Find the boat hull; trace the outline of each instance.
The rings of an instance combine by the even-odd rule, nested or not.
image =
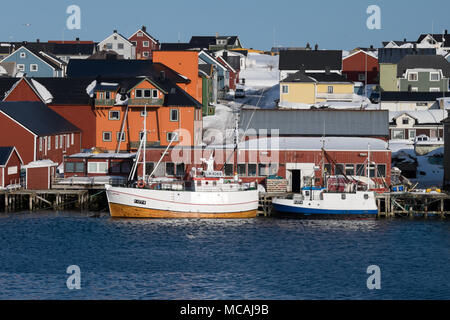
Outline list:
[[[170,191],[128,188],[119,188],[107,187],[107,195],[111,216],[115,218],[140,218],[169,219],[240,219],[255,218],[257,215],[258,203],[258,190],[231,192],[200,192]]]
[[[357,210],[335,209],[313,209],[309,208],[299,207],[284,205],[274,204],[273,206],[275,211],[282,213],[288,213],[304,215],[377,215],[379,210]]]

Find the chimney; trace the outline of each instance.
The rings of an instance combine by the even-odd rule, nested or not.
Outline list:
[[[78,38],[77,36],[76,41],[79,42],[80,40],[79,36]]]
[[[40,43],[40,39],[36,39],[36,42],[39,43]]]
[[[318,44],[315,44],[315,50],[317,51],[319,48]]]
[[[301,64],[299,68],[299,72],[303,74],[305,73],[305,68],[304,64]]]
[[[311,47],[309,41],[306,45],[306,49],[309,49],[310,51]]]
[[[117,30],[114,30],[113,33],[116,34],[117,32]]]
[[[325,74],[329,75],[330,73],[330,66],[325,66]]]
[[[142,26],[141,30],[144,32],[146,32],[147,28],[146,30],[146,26]]]
[[[445,29],[445,35],[449,34],[448,33],[448,31],[449,30]]]
[[[407,40],[408,39],[404,38],[403,42],[407,42]]]
[[[370,49],[373,50],[374,48],[374,46],[372,45],[370,45]]]
[[[161,81],[165,81],[166,79],[166,75],[164,70],[160,71],[160,79]]]

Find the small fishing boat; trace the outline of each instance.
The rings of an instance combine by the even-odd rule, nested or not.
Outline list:
[[[361,190],[361,181],[352,177],[348,177],[343,171],[340,176],[331,177],[327,177],[324,168],[324,160],[326,156],[330,164],[334,161],[328,157],[324,148],[322,148],[322,173],[325,186],[321,187],[311,186],[303,188],[300,194],[295,194],[289,198],[275,198],[272,203],[275,211],[282,213],[306,215],[378,215],[378,208],[376,202],[375,192],[370,188],[370,184],[369,170],[367,170],[366,185],[366,190]],[[367,160],[367,167],[371,164],[370,159],[370,145]]]

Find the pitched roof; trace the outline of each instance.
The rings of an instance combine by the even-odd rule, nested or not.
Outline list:
[[[196,48],[195,46],[189,43],[161,43],[161,51],[181,51],[188,50]]]
[[[23,46],[27,48],[32,51],[37,52],[43,51],[55,55],[71,55],[75,56],[80,55],[90,55],[94,53],[96,49],[96,43],[77,43],[69,42],[71,43],[48,42],[23,42],[8,42],[17,49]],[[8,47],[0,47],[1,48],[6,49],[6,52],[9,52],[10,48]]]
[[[436,55],[436,49],[432,48],[380,48],[378,51],[378,57],[379,63],[389,63],[396,64],[406,56],[409,55]]]
[[[53,111],[42,102],[0,102],[0,112],[4,113],[38,136],[52,135],[66,133],[81,132],[81,130],[62,117],[57,113]]]
[[[320,83],[320,82],[325,83],[353,83],[343,76],[339,74],[331,72],[329,73],[305,73],[302,71],[300,71],[290,75],[285,79],[281,83],[291,82]]]
[[[51,105],[90,105],[90,97],[87,93],[86,88],[96,79],[90,78],[36,78],[35,80],[45,87],[49,91],[53,97]]]
[[[14,151],[14,147],[10,146],[8,147],[0,147],[0,166],[5,166],[10,157],[12,152]]]
[[[441,69],[445,77],[450,77],[450,64],[443,56],[439,55],[408,55],[398,62],[397,71],[397,77],[402,77],[408,68],[409,69],[421,68],[430,69]]]
[[[208,49],[210,45],[216,45],[216,40],[219,39],[224,40],[228,40],[227,44],[234,44],[238,38],[238,36],[218,36],[220,37],[212,36],[193,36],[190,41],[190,44],[201,48]]]
[[[2,77],[0,77],[0,101],[2,101],[5,97],[8,92],[20,79],[21,78]]]
[[[239,128],[255,129],[257,133],[259,129],[278,130],[280,135],[301,136],[318,136],[322,137],[324,133],[327,137],[331,136],[368,137],[389,137],[389,113],[385,110],[320,110],[299,109],[293,110],[288,109],[284,110],[270,109],[247,109],[243,108],[241,112]]]
[[[444,39],[444,47],[450,47],[450,34],[446,33],[444,34],[421,34],[418,39],[417,42],[418,43],[422,42],[424,38],[425,38],[429,35],[435,40],[438,42],[443,42]]]
[[[279,70],[299,70],[303,67],[304,70],[324,70],[328,67],[331,70],[342,70],[342,51],[338,50],[280,50]]]
[[[386,92],[381,92],[380,99],[381,101],[392,102],[408,102],[413,101],[430,102],[435,101],[439,98],[446,97],[450,97],[450,92],[444,92],[446,93],[440,92]]]
[[[415,119],[417,124],[422,124],[420,125],[429,124],[438,124],[447,117],[447,113],[443,110],[436,109],[434,110],[410,111],[401,111],[389,112],[389,116],[391,121],[391,123],[395,123],[395,120],[403,115],[407,115]]]
[[[153,41],[153,42],[158,43],[160,42],[157,40],[147,32],[147,29],[144,25],[142,28],[138,30],[133,34],[129,37],[129,40],[135,35],[139,32],[141,32]]]
[[[74,59],[69,62],[67,69],[67,77],[90,77],[95,78],[99,76],[104,77],[135,77],[139,76],[160,77],[161,71],[165,72],[166,77],[177,83],[187,83],[191,81],[187,79],[168,67],[160,63],[154,63],[150,60],[90,60]]]

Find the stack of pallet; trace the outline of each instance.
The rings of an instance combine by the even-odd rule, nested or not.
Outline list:
[[[268,178],[267,180],[266,187],[266,191],[269,193],[286,193],[287,191],[287,181],[286,179],[274,178]]]

